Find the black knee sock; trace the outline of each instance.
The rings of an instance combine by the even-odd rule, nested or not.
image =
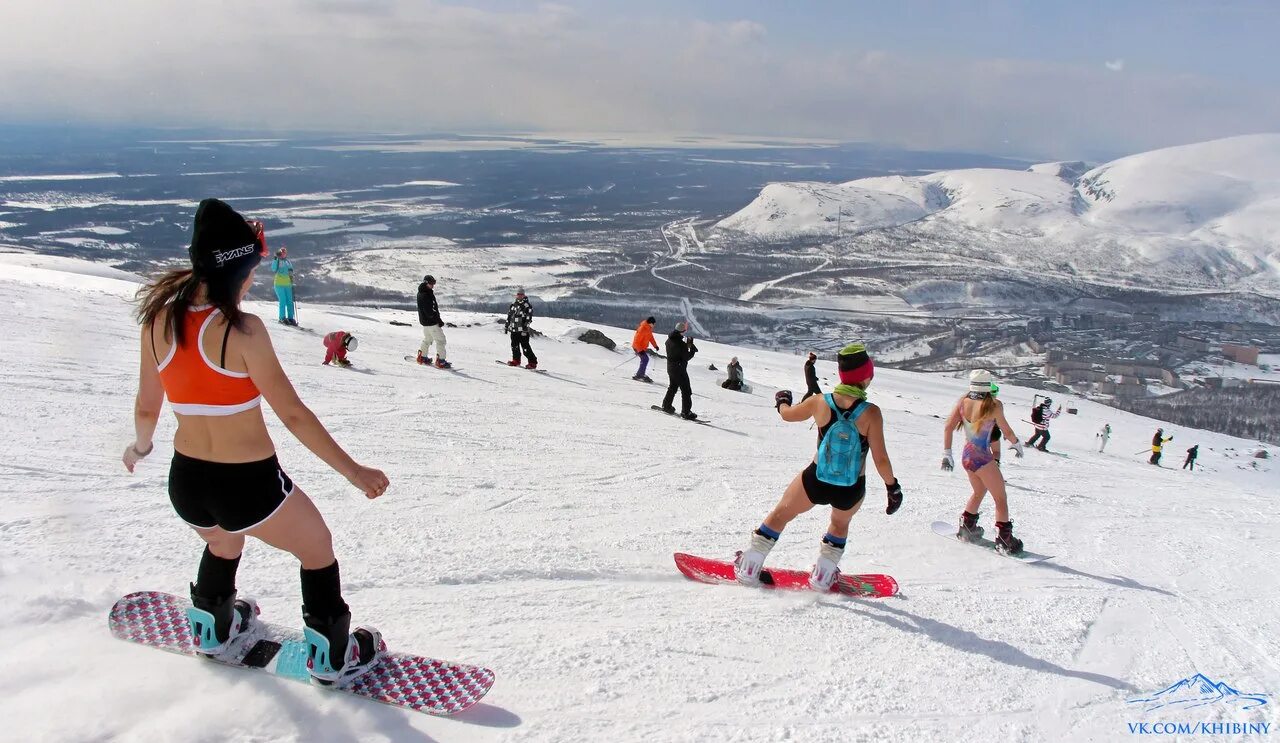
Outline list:
[[[231,559],[222,558],[213,554],[206,545],[198,570],[197,582],[192,592],[210,599],[220,599],[228,597],[236,591],[235,580],[241,556]]]
[[[304,612],[311,615],[328,619],[336,618],[349,612],[349,608],[341,596],[341,583],[338,563],[336,561],[327,567],[311,570],[304,568],[300,569],[301,586]]]

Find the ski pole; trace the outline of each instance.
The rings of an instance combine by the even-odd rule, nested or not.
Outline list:
[[[634,360],[632,359],[624,359],[624,361],[605,371],[600,374],[602,375],[607,374]]]

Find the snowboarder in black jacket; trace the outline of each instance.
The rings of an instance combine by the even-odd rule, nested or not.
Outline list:
[[[804,371],[807,388],[806,392],[802,399],[802,402],[812,396],[823,394],[819,385],[816,369],[817,354],[810,352],[807,360],[804,365]]]
[[[418,287],[416,300],[420,324],[423,328],[424,338],[420,346],[416,359],[419,364],[432,364],[440,368],[448,368],[452,365],[446,360],[446,338],[443,330],[444,322],[441,317],[436,298],[434,294],[435,278],[427,274]],[[433,343],[436,347],[436,358],[432,360],[430,350]]]
[[[524,289],[520,288],[516,293],[516,297],[510,306],[505,326],[504,333],[510,334],[512,360],[506,363],[511,366],[520,366],[522,349],[528,362],[525,368],[532,369],[537,369],[537,359],[530,345],[531,324],[534,316],[532,307],[525,294]]]
[[[687,331],[687,323],[681,321],[668,336],[665,345],[669,383],[662,405],[662,410],[670,414],[676,413],[673,404],[677,390],[681,393],[682,404],[681,417],[690,420],[697,420],[697,415],[691,411],[692,395],[687,366],[698,350],[692,338],[685,338],[683,333]]]

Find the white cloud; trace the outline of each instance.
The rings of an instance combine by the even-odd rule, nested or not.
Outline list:
[[[1124,71],[1125,61],[1122,57],[1114,60],[1104,62],[1104,66],[1109,70],[1116,72]]]
[[[568,6],[550,4],[510,11],[486,10],[425,0],[224,0],[215,6],[152,0],[7,0],[6,21],[0,29],[0,116],[152,123],[410,132],[495,129],[770,134],[878,141],[918,147],[1027,152],[1052,156],[1137,149],[1259,130],[1280,119],[1277,91],[1237,88],[1204,78],[1114,75],[1108,69],[1019,60],[950,58],[879,50],[790,46],[758,22],[745,19],[719,23],[588,17]]]

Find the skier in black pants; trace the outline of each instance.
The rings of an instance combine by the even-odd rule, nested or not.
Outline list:
[[[512,360],[507,362],[509,366],[520,366],[522,349],[527,362],[526,369],[537,369],[537,358],[532,350],[530,345],[531,323],[534,315],[532,307],[521,287],[516,293],[516,298],[510,306],[504,331],[510,335]]]
[[[817,358],[816,353],[810,352],[807,360],[804,365],[804,371],[807,388],[806,394],[802,397],[802,402],[812,396],[823,394],[819,385],[815,366]]]
[[[1183,469],[1189,469],[1194,472],[1194,464],[1198,454],[1198,445],[1193,445],[1191,448],[1187,449],[1187,454],[1186,459],[1184,462]]]
[[[1033,447],[1045,452],[1050,439],[1049,427],[1050,421],[1061,413],[1061,406],[1055,411],[1051,410],[1052,400],[1046,397],[1040,405],[1032,409],[1031,416],[1031,422],[1035,429],[1035,433],[1024,445],[1029,448]]]
[[[1165,437],[1162,428],[1158,428],[1152,440],[1152,454],[1149,460],[1149,464],[1160,466],[1160,461],[1162,454],[1162,449],[1164,444],[1172,440],[1173,436]]]
[[[682,403],[681,417],[690,420],[697,420],[697,415],[691,411],[692,395],[687,367],[689,362],[698,351],[692,339],[682,336],[688,327],[686,322],[680,322],[668,336],[665,344],[669,385],[662,403],[662,410],[670,415],[675,413],[673,402],[677,390],[681,393]]]

